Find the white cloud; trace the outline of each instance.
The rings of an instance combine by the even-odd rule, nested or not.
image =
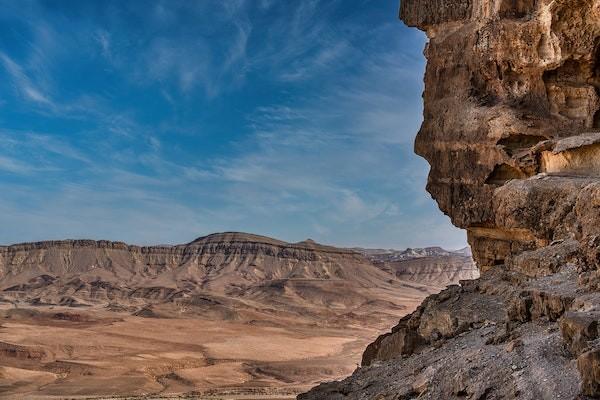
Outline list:
[[[95,33],[95,38],[98,43],[100,47],[101,53],[109,62],[112,62],[113,58],[111,47],[110,34],[104,30],[100,30]]]
[[[299,81],[311,78],[325,70],[331,68],[341,59],[348,56],[352,49],[342,38],[337,42],[325,44],[312,55],[306,55],[293,62],[287,67],[283,67],[279,76],[282,81]]]
[[[23,70],[23,68],[7,55],[4,53],[0,52],[0,59],[5,69],[10,75],[15,87],[25,99],[48,106],[54,107],[53,102],[37,88],[34,85]]]
[[[32,167],[18,160],[4,156],[0,156],[0,170],[6,171],[6,172],[18,174],[28,174],[33,170]]]

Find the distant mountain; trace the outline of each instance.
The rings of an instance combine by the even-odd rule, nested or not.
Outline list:
[[[395,298],[402,302],[399,294],[417,299],[437,289],[433,286],[406,286],[400,279],[376,266],[367,258],[356,251],[322,245],[310,240],[297,243],[287,243],[276,239],[245,233],[227,232],[204,236],[182,245],[140,247],[118,242],[83,240],[72,240],[29,243],[0,247],[0,293],[6,301],[77,306],[93,306],[104,305],[107,309],[126,310],[138,315],[210,314],[217,318],[243,318],[267,310],[311,316],[318,320],[325,316],[338,317],[344,309],[360,320],[363,314],[369,318],[389,312],[396,313]],[[380,307],[374,315],[367,308],[379,301],[390,303],[390,307]]]
[[[459,254],[466,256],[472,257],[472,252],[470,247],[468,246],[461,249],[454,251],[454,253]]]
[[[388,262],[393,261],[401,261],[415,258],[428,257],[446,256],[454,254],[462,254],[467,248],[456,251],[449,251],[439,247],[413,248],[408,248],[404,250],[388,249],[379,249],[357,248],[359,247],[351,249],[360,253],[374,261]]]
[[[455,251],[446,250],[440,247],[428,247],[424,248],[409,248],[404,250],[386,249],[376,249],[352,248],[372,261],[377,267],[395,276],[399,279],[417,282],[442,288],[466,279],[476,279],[480,274],[472,258],[469,246]]]

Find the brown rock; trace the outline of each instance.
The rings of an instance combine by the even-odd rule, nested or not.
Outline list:
[[[580,256],[580,243],[574,240],[564,240],[552,245],[538,249],[529,251],[525,251],[510,258],[507,263],[511,270],[517,271],[531,277],[537,277],[550,275],[557,272],[559,269],[568,263],[578,263]]]
[[[411,322],[411,316],[407,316],[402,319],[397,326],[392,329],[392,332],[379,336],[373,343],[369,344],[363,354],[361,364],[363,366],[369,366],[375,361],[386,361],[402,355],[409,355],[413,353],[418,345],[422,342],[422,338],[417,333],[414,320],[418,320],[418,316]]]
[[[392,359],[401,355],[410,355],[418,344],[420,339],[416,332],[404,328],[395,332],[380,336],[377,341],[370,344],[364,352],[361,364],[364,366],[369,366],[374,361],[384,361]]]
[[[582,393],[588,396],[595,397],[600,397],[600,349],[595,349],[584,353],[577,358],[577,366],[581,375],[582,385]]]
[[[412,383],[412,388],[414,392],[419,395],[423,394],[428,390],[433,378],[435,374],[435,369],[431,366],[426,367],[419,375],[417,375]]]
[[[589,176],[598,174],[597,135],[585,133],[600,124],[596,115],[600,102],[594,85],[598,80],[595,40],[600,33],[597,21],[600,16],[597,4],[591,0],[578,2],[574,8],[570,2],[524,1],[476,2],[465,0],[404,0],[401,4],[401,17],[408,25],[417,27],[427,33],[429,41],[425,54],[428,60],[425,78],[424,121],[415,143],[415,151],[428,160],[431,166],[427,189],[456,225],[467,229],[476,259],[483,269],[504,261],[509,255],[527,248],[527,243],[534,243],[533,248],[542,246],[556,237],[555,227],[562,226],[563,221],[539,223],[534,214],[521,214],[506,210],[506,215],[514,215],[520,226],[498,219],[498,208],[493,205],[498,195],[511,199],[516,188],[499,193],[495,190],[513,180],[521,180],[541,172]],[[574,204],[573,199],[558,200],[557,204],[546,207],[550,214],[559,214]],[[544,199],[551,200],[566,182],[556,182],[550,185],[555,195]],[[548,215],[535,201],[530,209]],[[547,139],[556,139],[543,147],[535,146]]]
[[[517,339],[510,341],[506,346],[506,351],[509,352],[509,353],[521,348],[523,345],[523,341],[519,339]]]
[[[576,312],[567,312],[560,320],[560,331],[565,342],[573,354],[578,355],[588,347],[588,342],[597,338],[598,336],[598,315],[594,313]]]

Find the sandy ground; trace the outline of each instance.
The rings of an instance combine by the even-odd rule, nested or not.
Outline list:
[[[16,309],[11,305],[2,305],[0,324],[0,397],[5,398],[111,398],[149,395],[153,398],[174,398],[183,393],[201,398],[246,399],[279,399],[290,398],[322,381],[335,379],[350,374],[357,364],[366,345],[381,332],[377,327],[359,328],[355,326],[322,327],[296,320],[277,319],[272,326],[241,321],[217,321],[198,318],[188,319],[146,318],[111,312],[99,308],[33,307]],[[409,309],[417,305],[407,304]]]

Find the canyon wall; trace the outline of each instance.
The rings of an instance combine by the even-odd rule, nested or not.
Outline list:
[[[187,244],[171,246],[134,246],[119,242],[83,240],[72,240],[29,243],[0,247],[0,297],[56,304],[63,302],[87,304],[109,301],[124,301],[150,298],[154,300],[169,301],[187,298],[194,294],[209,293],[220,295],[250,295],[270,282],[280,282],[282,289],[264,288],[268,293],[282,291],[283,287],[297,281],[316,282],[350,282],[358,288],[385,285],[392,276],[376,267],[368,260],[354,251],[322,245],[309,241],[290,243],[252,234],[230,232],[201,237]]]

